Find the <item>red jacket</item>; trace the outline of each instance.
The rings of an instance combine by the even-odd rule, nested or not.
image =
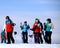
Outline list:
[[[6,24],[6,32],[13,32],[13,29],[12,24]]]
[[[33,26],[33,31],[36,33],[40,33],[42,29],[41,28],[38,23],[35,23]]]

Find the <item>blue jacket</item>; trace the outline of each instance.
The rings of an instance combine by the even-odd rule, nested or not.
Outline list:
[[[26,31],[30,28],[29,25],[22,25],[24,26],[20,26],[23,33],[24,32],[28,32]]]
[[[5,37],[5,32],[3,30],[1,33],[1,38],[4,39]]]
[[[4,23],[9,24],[13,21],[9,20],[5,20],[7,21]]]

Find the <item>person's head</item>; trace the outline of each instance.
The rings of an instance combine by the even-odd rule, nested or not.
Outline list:
[[[6,20],[9,20],[10,19],[9,16],[6,16]]]
[[[40,22],[38,18],[36,18],[35,21],[36,23],[40,23]]]
[[[5,32],[5,29],[3,29],[2,32]]]
[[[27,21],[24,21],[24,24],[27,25]]]
[[[49,17],[47,20],[48,23],[51,23],[51,19]]]

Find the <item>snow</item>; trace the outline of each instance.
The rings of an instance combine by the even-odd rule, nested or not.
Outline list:
[[[0,48],[60,48],[60,44],[56,45],[57,44],[50,44],[52,45],[48,44],[7,44],[9,45],[4,44],[0,44]]]

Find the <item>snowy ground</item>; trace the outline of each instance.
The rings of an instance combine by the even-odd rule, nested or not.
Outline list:
[[[52,45],[54,44],[50,45],[49,43],[49,45],[47,44],[41,45],[43,44],[16,44],[18,45],[14,44],[6,45],[7,44],[2,45],[4,44],[0,44],[0,48],[3,48],[1,47],[6,48],[60,48],[60,44],[56,45],[57,44]]]

